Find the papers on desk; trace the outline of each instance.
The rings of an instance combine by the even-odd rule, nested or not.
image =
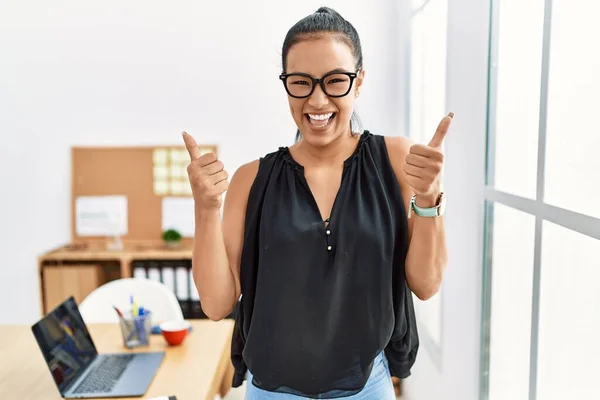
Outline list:
[[[147,400],[177,400],[176,396],[163,396],[159,397],[155,397],[146,399]]]
[[[194,237],[194,227],[195,223],[194,216],[194,200],[190,197],[164,197],[162,200],[162,227],[163,231],[170,229],[174,229],[181,233],[183,237]]]
[[[76,198],[76,210],[75,214],[76,222],[76,231],[78,236],[109,236],[126,235],[128,231],[128,220],[127,197],[122,195],[111,195],[107,196],[80,196]]]

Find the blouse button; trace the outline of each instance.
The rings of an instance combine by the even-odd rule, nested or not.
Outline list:
[[[327,230],[326,233],[328,235],[330,235],[331,231],[329,230]]]
[[[327,247],[328,251],[331,251],[332,247],[333,246],[328,245],[330,246]]]

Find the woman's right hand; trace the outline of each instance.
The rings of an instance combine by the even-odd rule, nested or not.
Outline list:
[[[221,208],[222,202],[222,195],[228,188],[228,173],[224,170],[224,166],[222,162],[218,160],[216,154],[212,152],[201,155],[196,142],[192,136],[183,131],[182,136],[191,159],[191,161],[187,168],[188,175],[196,208],[207,211]]]

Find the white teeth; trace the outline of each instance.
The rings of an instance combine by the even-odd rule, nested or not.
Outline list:
[[[312,114],[308,114],[311,119],[318,120],[326,120],[330,118],[333,114],[334,113],[329,113],[327,114],[322,114],[318,115]]]

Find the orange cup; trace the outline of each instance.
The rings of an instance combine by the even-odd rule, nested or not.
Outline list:
[[[159,325],[162,334],[164,338],[169,345],[175,346],[181,344],[184,340],[188,333],[190,325],[189,321],[181,320],[174,320],[172,321],[165,321]]]

